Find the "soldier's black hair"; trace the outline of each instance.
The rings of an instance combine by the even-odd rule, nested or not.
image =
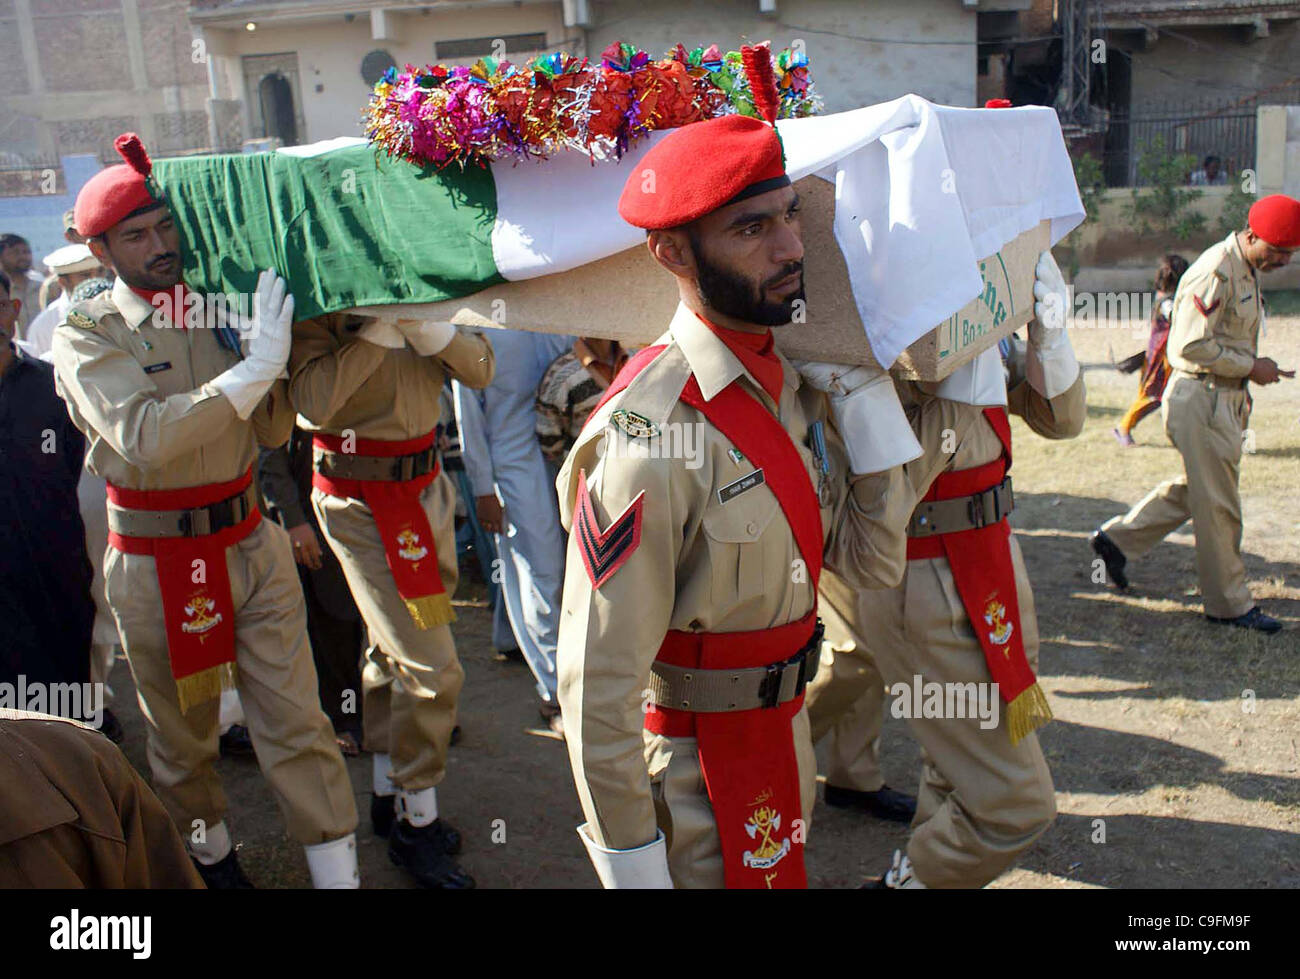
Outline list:
[[[19,244],[29,244],[28,240],[17,234],[13,233],[0,234],[0,251]]]

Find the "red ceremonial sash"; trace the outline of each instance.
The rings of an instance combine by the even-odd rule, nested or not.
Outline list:
[[[699,758],[721,845],[727,888],[803,888],[807,886],[799,773],[790,722],[803,704],[802,695],[778,707],[714,713],[696,713],[657,706],[645,714],[645,730],[671,737],[697,737]],[[788,432],[768,409],[734,381],[707,402],[692,375],[681,394],[681,400],[696,408],[764,474],[766,483],[776,497],[808,569],[815,594],[822,567],[823,533],[818,500],[805,466]],[[811,636],[816,620],[816,605],[803,619],[770,629],[727,633],[694,633],[670,629],[656,659],[671,665],[715,669],[757,668],[792,657]],[[616,379],[603,400],[621,391],[664,348],[652,347],[638,353]]]
[[[386,561],[400,595],[417,627],[427,629],[453,622],[456,618],[440,574],[435,538],[420,499],[422,492],[438,476],[439,468],[436,463],[432,471],[408,481],[358,480],[328,477],[317,471],[313,471],[313,486],[329,496],[361,500],[370,508],[384,547]],[[400,441],[350,439],[348,455],[392,458],[426,450],[433,445],[437,434],[435,430],[416,438]],[[315,448],[336,453],[344,453],[344,438],[318,431],[312,435]]]
[[[242,522],[213,534],[189,537],[150,538],[125,536],[109,531],[109,544],[121,552],[155,557],[170,664],[182,712],[234,685],[236,658],[234,612],[225,550],[250,535],[261,520],[261,512],[255,508]],[[252,467],[242,476],[228,482],[171,490],[135,490],[108,483],[106,498],[116,506],[131,510],[159,511],[201,508],[242,493],[252,482]]]
[[[957,589],[1007,711],[1007,729],[1013,744],[1052,718],[1051,708],[1027,661],[1010,544],[1011,530],[1007,517],[983,527],[908,540],[907,559],[946,558]],[[984,408],[984,415],[1002,443],[1003,453],[996,461],[970,469],[941,473],[924,498],[927,502],[971,496],[1001,484],[1011,464],[1011,431],[1005,407]]]

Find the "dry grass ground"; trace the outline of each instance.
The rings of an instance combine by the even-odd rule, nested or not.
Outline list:
[[[1086,372],[1090,403],[1087,427],[1076,441],[1047,443],[1017,423],[1015,472],[1018,510],[1013,518],[1034,580],[1043,645],[1041,671],[1058,719],[1041,732],[1058,791],[1059,819],[996,887],[1295,887],[1300,885],[1300,514],[1300,379],[1255,392],[1255,451],[1243,462],[1244,549],[1252,590],[1288,630],[1269,639],[1207,625],[1200,616],[1190,532],[1177,533],[1130,568],[1133,590],[1122,597],[1094,583],[1086,535],[1104,519],[1123,510],[1181,466],[1155,414],[1137,428],[1138,448],[1120,450],[1109,433],[1135,390],[1135,377],[1118,375],[1108,365],[1145,345],[1145,323],[1121,329],[1074,329],[1072,337]],[[573,829],[581,817],[562,744],[526,733],[538,723],[526,668],[492,659],[489,620],[475,588],[464,587],[455,630],[467,674],[461,717],[466,739],[452,753],[448,777],[439,791],[440,807],[466,834],[464,864],[485,887],[592,887],[596,882]],[[232,825],[248,875],[261,887],[308,885],[300,849],[284,838],[281,819],[253,760],[219,763],[232,804]],[[907,829],[819,805],[810,837],[809,858],[812,886],[845,887],[883,870]],[[348,761],[362,814],[359,848],[366,887],[407,887],[368,828],[369,758]],[[898,788],[916,786],[918,753],[902,722],[889,720],[881,753],[887,778]],[[1285,366],[1300,366],[1300,316],[1274,317],[1262,348]],[[132,762],[146,772],[142,730],[124,663],[115,679]]]

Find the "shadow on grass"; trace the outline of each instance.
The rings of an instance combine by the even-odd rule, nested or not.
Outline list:
[[[1300,839],[1296,834],[1264,828],[1175,817],[1133,814],[1062,814],[1044,836],[1016,862],[1019,868],[1101,886],[1128,888],[1186,888],[1192,880],[1200,886],[1222,888],[1300,888],[1300,865],[1295,861]],[[1092,842],[1098,835],[1097,819],[1104,819],[1105,843]]]
[[[1225,761],[1216,755],[1152,736],[1056,720],[1039,731],[1040,741],[1054,773],[1056,791],[1105,795],[1137,795],[1157,786],[1195,788],[1206,785],[1218,786],[1242,800],[1268,802],[1283,806],[1300,805],[1300,778],[1225,769]],[[1090,766],[1067,765],[1066,758],[1092,758]]]

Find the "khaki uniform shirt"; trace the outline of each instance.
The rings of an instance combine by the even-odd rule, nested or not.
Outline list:
[[[0,888],[203,888],[203,884],[167,811],[118,748],[101,734],[65,719],[13,710],[0,710],[0,857]]]
[[[656,821],[643,745],[643,693],[666,631],[737,632],[768,629],[801,619],[814,607],[815,589],[775,495],[764,482],[721,502],[718,491],[754,471],[756,464],[736,454],[735,445],[678,396],[691,373],[708,400],[736,379],[771,411],[777,407],[721,339],[687,308],[680,305],[664,339],[669,347],[627,387],[593,415],[556,480],[564,526],[571,527],[579,473],[585,471],[599,527],[606,529],[644,492],[640,542],[625,563],[596,590],[584,567],[576,534],[569,539],[558,649],[559,695],[580,800],[596,843],[615,849],[635,848],[655,839]],[[890,587],[900,579],[905,559],[904,529],[910,512],[903,500],[901,466],[868,480],[850,476],[842,440],[828,424],[826,438],[831,469],[821,510],[826,563],[862,587]],[[785,360],[778,418],[791,437],[815,487],[820,473],[809,445],[809,426],[828,419],[828,398],[810,387]],[[612,416],[615,409],[631,410],[658,428],[658,435],[630,437]]]
[[[290,360],[290,395],[306,430],[342,434],[348,429],[359,438],[400,442],[432,432],[440,418],[440,396],[445,379],[450,376],[475,389],[491,382],[494,371],[494,356],[490,343],[481,334],[460,328],[448,346],[436,356],[423,356],[408,346],[396,350],[359,339],[356,334],[368,321],[347,313],[336,313],[294,323],[294,344]]]
[[[1257,355],[1259,330],[1263,319],[1263,307],[1257,272],[1246,262],[1235,232],[1202,253],[1181,278],[1174,297],[1167,351],[1170,363],[1175,369],[1198,374],[1207,373],[1229,378],[1245,378],[1252,369]]]
[[[247,421],[239,419],[231,402],[208,382],[239,362],[239,355],[221,345],[213,328],[178,329],[159,315],[155,323],[153,306],[117,279],[112,289],[70,308],[67,319],[56,328],[52,345],[57,390],[68,405],[73,421],[89,440],[88,469],[118,486],[143,490],[173,489],[230,481],[242,475],[257,458],[257,443],[273,447],[284,444],[292,431],[293,417],[284,381],[276,381]]]

